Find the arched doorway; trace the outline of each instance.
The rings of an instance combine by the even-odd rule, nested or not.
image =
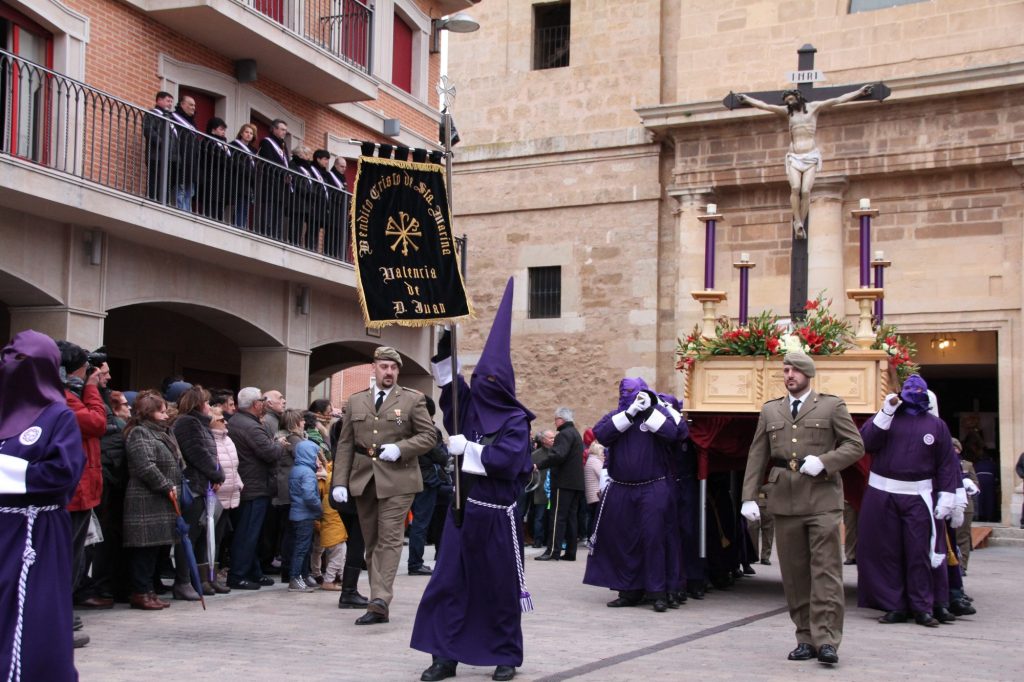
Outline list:
[[[238,391],[241,375],[241,352],[243,348],[280,346],[279,341],[242,318],[212,307],[176,302],[151,302],[125,306],[110,310],[104,326],[104,344],[107,349],[112,376],[110,387],[120,389],[158,388],[167,377],[177,377],[212,388],[227,388]]]
[[[375,349],[382,344],[377,341],[347,340],[326,343],[313,348],[309,362],[309,383],[312,398],[328,397],[336,408],[340,409],[346,399],[353,393],[367,388],[371,372],[369,363]],[[400,375],[400,384],[431,394],[432,386],[430,372],[402,352],[403,365]]]
[[[12,319],[12,309],[20,307],[53,306],[61,302],[44,291],[29,283],[9,273],[0,270],[0,340],[5,345],[12,335],[22,330],[13,328]],[[46,329],[39,329],[46,333]]]

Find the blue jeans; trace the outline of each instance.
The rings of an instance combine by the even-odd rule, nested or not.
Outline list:
[[[257,551],[262,527],[270,501],[270,497],[259,497],[249,500],[243,500],[239,507],[238,524],[235,528],[231,552],[231,563],[228,580],[235,581],[247,580],[256,581],[263,577],[257,556]]]
[[[176,186],[175,199],[176,207],[181,210],[192,212],[192,201],[195,191],[195,185],[188,184]]]
[[[314,520],[291,521],[293,546],[290,563],[290,572],[289,576],[293,579],[308,575],[307,562],[312,546],[314,530]]]
[[[249,204],[248,199],[238,199],[235,205],[234,214],[234,225],[245,230],[248,226]]]
[[[534,544],[546,544],[546,530],[547,506],[546,502],[542,504],[534,504],[533,532]]]
[[[408,567],[410,571],[423,567],[423,557],[426,541],[426,535],[436,504],[438,488],[424,488],[424,490],[416,494],[411,507],[413,518],[409,530],[409,544]]]

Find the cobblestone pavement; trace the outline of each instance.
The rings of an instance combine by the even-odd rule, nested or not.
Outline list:
[[[996,547],[974,552],[966,587],[980,613],[934,630],[910,624],[884,626],[874,622],[879,613],[856,608],[856,567],[846,567],[847,608],[840,664],[831,669],[816,662],[788,662],[785,655],[795,644],[777,566],[756,566],[758,575],[741,580],[734,590],[710,593],[703,601],[689,600],[682,608],[659,614],[648,608],[606,609],[611,592],[581,584],[586,554],[581,546],[580,561],[536,563],[528,559],[541,550],[527,550],[527,582],[537,610],[524,616],[525,661],[516,680],[588,679],[614,682],[651,679],[746,680],[949,680],[954,677],[975,680],[1020,680],[1018,654],[1024,608],[1024,548]],[[428,655],[409,649],[409,637],[420,594],[429,578],[398,574],[390,624],[361,627],[352,625],[361,612],[337,609],[337,593],[289,594],[284,585],[208,598],[207,612],[196,603],[177,602],[162,612],[142,612],[119,604],[113,611],[81,612],[91,644],[75,653],[81,678],[88,682],[167,679],[186,680],[416,680],[430,661]],[[457,680],[490,680],[491,669],[460,665]],[[368,590],[364,572],[359,590]]]

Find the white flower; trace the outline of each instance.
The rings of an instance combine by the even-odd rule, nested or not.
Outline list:
[[[802,343],[800,337],[794,334],[785,334],[780,339],[780,341],[785,353],[794,352],[802,352],[806,353],[809,349],[809,347]]]

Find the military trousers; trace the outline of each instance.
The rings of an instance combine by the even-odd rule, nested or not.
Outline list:
[[[791,617],[796,627],[796,641],[818,647],[828,644],[838,647],[841,642],[844,616],[844,595],[842,577],[842,545],[840,535],[841,509],[822,513],[800,516],[774,515],[776,546],[785,593]]]
[[[365,544],[365,555],[370,586],[370,599],[380,599],[389,605],[393,597],[393,585],[402,554],[405,522],[415,495],[411,493],[381,498],[377,497],[375,483],[371,480],[360,495],[355,497],[360,526]]]

